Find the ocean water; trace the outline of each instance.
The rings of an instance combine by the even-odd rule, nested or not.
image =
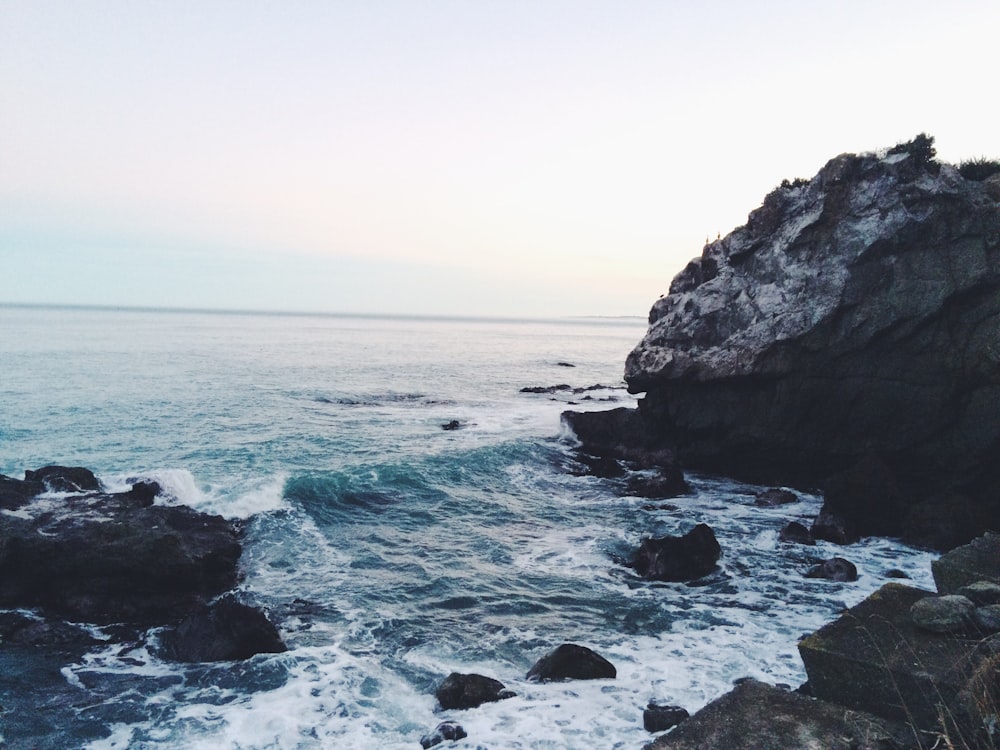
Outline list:
[[[21,478],[23,471],[52,463],[89,466],[111,490],[141,476],[158,480],[173,501],[244,521],[241,595],[270,611],[290,650],[237,663],[182,665],[160,662],[151,651],[156,630],[140,642],[99,647],[67,664],[50,654],[0,656],[0,746],[54,748],[419,748],[419,738],[447,718],[461,722],[470,736],[445,748],[639,748],[652,737],[642,728],[642,710],[649,701],[680,705],[693,712],[746,676],[795,686],[805,679],[795,642],[884,584],[889,568],[905,570],[915,585],[930,587],[930,555],[890,540],[867,540],[847,548],[783,545],[777,539],[782,524],[814,517],[821,499],[807,494],[795,505],[769,509],[754,506],[755,487],[717,477],[689,476],[694,492],[665,504],[626,495],[621,481],[574,474],[573,438],[559,423],[563,409],[606,409],[634,402],[620,382],[625,355],[645,332],[642,320],[482,321],[0,307],[0,473]],[[645,582],[622,564],[643,536],[683,533],[701,521],[713,526],[725,554],[718,572],[693,585]],[[615,680],[537,684],[524,679],[536,659],[564,641],[588,645],[616,664]],[[433,689],[450,671],[482,673],[504,682],[517,697],[465,711],[437,711]],[[852,559],[862,576],[853,584],[804,579],[809,564],[836,555]],[[548,394],[521,393],[520,388],[561,384],[577,389]]]

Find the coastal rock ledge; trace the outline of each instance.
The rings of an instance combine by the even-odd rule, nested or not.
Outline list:
[[[766,483],[814,487],[872,455],[887,466],[910,505],[956,495],[971,499],[976,514],[968,533],[996,526],[1000,479],[1000,174],[963,176],[958,167],[935,161],[931,138],[924,135],[881,153],[845,154],[832,159],[810,180],[785,181],[749,216],[747,224],[711,244],[674,279],[667,294],[652,306],[647,334],[626,359],[625,378],[632,393],[644,393],[636,409],[563,415],[588,452],[636,461],[671,455],[684,467]]]

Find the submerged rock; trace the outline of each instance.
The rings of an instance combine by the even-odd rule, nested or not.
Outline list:
[[[548,681],[569,679],[580,680],[616,678],[617,670],[608,660],[586,647],[566,642],[539,659],[526,675],[526,679],[544,682]]]
[[[683,472],[678,467],[664,467],[657,469],[653,474],[637,474],[629,477],[626,483],[626,492],[630,495],[644,498],[655,499],[672,498],[691,493],[691,488],[685,479]]]
[[[816,543],[809,529],[798,522],[789,522],[779,533],[779,540],[783,542],[807,545],[815,545]]]
[[[588,451],[606,450],[619,457],[675,452],[681,466],[764,482],[815,486],[871,454],[883,462],[902,494],[871,496],[872,504],[843,498],[863,523],[847,535],[900,534],[905,509],[940,492],[957,491],[976,503],[978,529],[998,522],[996,487],[1000,482],[1000,284],[1000,211],[994,179],[966,180],[954,166],[935,162],[926,137],[883,154],[841,155],[828,162],[812,180],[785,184],[769,194],[743,227],[712,243],[673,280],[669,293],[652,306],[647,334],[625,361],[625,378],[632,393],[645,393],[634,415],[580,414],[565,417]]]
[[[512,691],[506,689],[505,685],[497,680],[478,674],[472,674],[450,673],[437,689],[435,695],[442,709],[446,710],[475,708],[484,703],[497,701],[509,698],[515,695]]]
[[[800,500],[795,493],[782,488],[772,488],[759,492],[755,497],[755,505],[763,507],[773,507],[781,505],[796,503]]]
[[[700,578],[715,570],[717,562],[721,555],[721,548],[711,528],[705,524],[699,524],[686,534],[680,537],[647,538],[642,540],[632,564],[639,575],[655,580],[679,582]]]

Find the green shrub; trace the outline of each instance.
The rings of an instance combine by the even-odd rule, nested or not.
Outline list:
[[[958,171],[965,179],[975,181],[981,181],[990,177],[995,174],[1000,173],[1000,160],[990,160],[983,157],[979,157],[961,162],[958,167]]]
[[[907,153],[911,155],[918,164],[928,164],[936,157],[936,150],[934,147],[934,138],[924,133],[920,133],[911,141],[900,143],[890,149],[888,153],[890,155],[901,153]]]

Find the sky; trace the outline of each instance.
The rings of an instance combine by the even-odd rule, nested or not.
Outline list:
[[[671,0],[326,0],[0,0],[0,303],[21,303],[468,316],[644,316],[675,274],[712,238],[737,228],[783,178],[810,177],[838,153],[877,150],[928,132],[945,161],[1000,155],[996,0],[689,1]]]

